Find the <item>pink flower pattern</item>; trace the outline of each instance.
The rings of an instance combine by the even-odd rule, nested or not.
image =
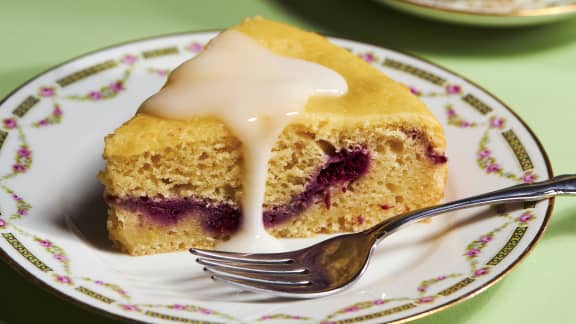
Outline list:
[[[96,102],[104,100],[108,100],[117,97],[121,93],[127,89],[125,85],[130,76],[133,67],[128,67],[124,72],[124,74],[122,78],[111,82],[107,85],[101,87],[97,90],[92,90],[83,95],[69,95],[65,97],[66,99],[84,101],[92,101]],[[132,59],[128,59],[127,60],[125,56],[126,62],[131,62]],[[125,63],[128,64],[134,64],[132,63]]]
[[[117,93],[123,90],[124,90],[124,86],[122,81],[113,81],[109,86],[109,87],[113,92]]]
[[[30,149],[27,144],[22,144],[17,149],[15,158],[15,162],[12,166],[13,175],[24,173],[31,167],[32,161],[32,153]]]
[[[527,171],[522,177],[522,182],[525,183],[531,183],[535,182],[538,178],[538,176],[530,171]]]
[[[54,106],[52,111],[50,115],[38,121],[33,123],[32,126],[37,128],[41,127],[45,127],[51,125],[59,124],[61,122],[62,118],[63,112],[59,104],[57,102]]]
[[[39,240],[38,242],[41,246],[46,247],[50,247],[52,246],[52,242],[51,242],[47,240]]]
[[[422,92],[418,89],[412,86],[410,86],[409,89],[411,93],[417,96],[421,96],[422,94]]]
[[[27,215],[29,210],[31,209],[31,205],[24,200],[23,198],[18,195],[11,189],[5,186],[0,186],[5,192],[9,194],[12,199],[16,204],[16,211],[12,214],[10,215],[10,219],[18,219],[25,215]],[[13,173],[10,175],[14,176],[19,174],[18,173]]]
[[[155,68],[151,67],[146,70],[150,73],[161,77],[165,77],[172,71],[169,69]]]
[[[488,242],[492,241],[492,236],[490,235],[485,235],[478,239],[478,242],[484,243],[488,243]]]
[[[126,55],[122,57],[121,60],[122,63],[128,65],[132,65],[136,63],[138,59],[138,57],[133,55]]]
[[[50,86],[43,86],[38,89],[38,95],[42,97],[50,97],[54,96],[55,92],[55,88]]]
[[[12,167],[14,173],[24,173],[26,171],[26,167],[23,165],[16,163],[17,164],[13,164]]]
[[[472,258],[476,257],[480,254],[480,250],[478,249],[471,249],[466,252],[466,255]]]
[[[72,285],[73,283],[72,279],[70,277],[63,275],[55,275],[55,278],[57,282],[69,285]]]
[[[471,128],[476,127],[479,125],[475,122],[471,122],[464,119],[457,113],[455,109],[451,104],[447,104],[445,107],[445,112],[447,117],[447,121],[449,125],[455,126],[461,128]]]
[[[376,57],[373,53],[362,53],[358,56],[368,63],[372,63],[376,62],[377,58]]]
[[[64,250],[53,242],[49,240],[35,236],[34,241],[44,248],[45,251],[52,255],[52,257],[60,263],[64,269],[67,274],[70,274],[70,261],[66,255]]]
[[[195,42],[194,42],[190,44],[186,47],[186,50],[192,53],[198,53],[202,51],[203,51],[204,47],[201,43]]]
[[[500,117],[492,116],[489,121],[491,129],[492,128],[501,129],[505,128],[506,122],[506,120],[505,119]]]
[[[97,101],[102,99],[102,93],[99,91],[90,91],[88,95],[91,99]]]
[[[122,297],[127,300],[131,298],[129,297],[128,292],[123,289],[119,286],[115,284],[111,283],[108,283],[101,280],[95,280],[88,277],[81,278],[85,281],[91,282],[99,286],[109,289],[114,292],[118,294]]]
[[[496,163],[490,163],[486,168],[487,173],[494,173],[500,171],[501,169],[500,165]]]
[[[483,159],[487,158],[491,156],[491,150],[487,149],[483,149],[485,150],[481,150],[478,154],[478,158]]]
[[[54,257],[57,260],[63,262],[67,260],[67,259],[64,255],[60,254],[55,254]]]
[[[489,268],[487,267],[483,267],[485,268],[478,269],[473,272],[473,274],[476,278],[477,277],[483,276],[489,273]]]
[[[461,87],[458,85],[447,85],[445,88],[447,94],[451,95],[460,94],[462,91]]]
[[[434,301],[435,297],[436,296],[424,296],[426,297],[422,297],[417,300],[417,303],[421,304],[426,303],[430,303]]]
[[[10,130],[16,128],[18,125],[16,121],[16,119],[12,118],[5,118],[3,121],[3,127],[8,130]]]
[[[117,80],[98,90],[90,91],[84,98],[95,101],[113,97],[125,89],[124,84],[125,80]],[[16,152],[17,161],[12,166],[13,173],[25,173],[30,166],[32,157],[32,152],[27,145],[21,145]],[[486,173],[502,173],[502,166],[493,160],[492,151],[485,147],[477,152],[478,159],[487,161],[485,167]],[[62,250],[46,239],[37,239],[38,244],[52,253],[54,258],[63,263],[70,262]],[[452,106],[446,109],[446,115],[453,123],[448,122],[461,128],[477,127],[477,124],[460,118]],[[489,234],[481,237],[474,242],[481,247],[474,247],[467,250],[465,255],[470,258],[475,258],[480,255],[482,247],[493,240],[493,235]],[[347,313],[356,312],[367,307],[384,304],[388,300],[378,299],[371,302],[368,306],[362,303],[343,308],[340,312]],[[62,112],[60,106],[56,104],[50,117],[39,121],[34,126],[45,126],[55,123],[53,118],[61,118]],[[506,119],[493,116],[489,121],[489,128],[496,129],[504,129],[506,125]],[[55,87],[46,86],[38,88],[37,95],[41,97],[52,97],[56,95]],[[412,301],[419,304],[433,303],[440,295],[428,295],[416,298]],[[4,118],[2,127],[7,130],[15,129],[19,126],[16,118]],[[530,171],[526,171],[519,179],[525,183],[531,183],[537,180],[538,176]],[[531,212],[526,212],[514,219],[521,224],[526,224],[535,218]],[[458,85],[447,85],[444,92],[448,95],[462,94],[462,88]],[[60,283],[70,285],[74,284],[71,276],[54,274],[54,278]],[[470,275],[476,277],[484,276],[490,273],[490,268],[486,266],[472,271]],[[265,315],[261,320],[278,318],[307,319],[306,317],[290,315]],[[125,55],[121,60],[122,64],[133,65],[138,61],[138,57],[133,55]],[[371,53],[365,53],[358,55],[368,63],[374,63],[379,59]],[[129,304],[118,304],[121,308],[127,311],[134,311],[141,312],[139,305]],[[203,46],[199,43],[193,43],[186,48],[191,52],[197,53],[203,50]],[[200,313],[208,315],[219,313],[202,307],[193,307]],[[26,215],[31,207],[17,207],[17,213],[21,216]],[[179,310],[189,310],[188,306],[180,304],[172,304],[169,308]],[[431,284],[422,284],[416,288],[423,295]],[[439,282],[445,280],[452,275],[440,275],[430,281]],[[158,69],[154,72],[161,76],[165,76],[170,71]],[[410,91],[416,95],[421,96],[423,92],[411,86]],[[23,202],[22,198],[13,193],[12,198],[17,202]],[[0,217],[0,228],[5,228],[8,224]],[[95,280],[95,284],[104,286],[109,285],[100,280]],[[119,293],[127,296],[126,291],[118,288]],[[330,321],[325,321],[321,323],[333,323]]]
[[[137,305],[127,304],[122,304],[118,305],[124,310],[129,311],[135,311],[140,312],[141,310]]]
[[[200,313],[209,315],[213,313],[213,311],[205,308],[200,308],[198,309]]]
[[[517,219],[517,221],[520,223],[524,223],[524,224],[529,222],[534,219],[534,215],[530,212],[523,212]]]

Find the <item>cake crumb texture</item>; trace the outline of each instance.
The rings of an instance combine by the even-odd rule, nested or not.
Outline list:
[[[359,147],[368,152],[370,159],[367,172],[354,181],[335,183],[325,191],[315,195],[311,204],[304,212],[267,229],[276,237],[309,237],[321,233],[336,233],[364,229],[396,214],[432,205],[442,198],[446,179],[445,140],[441,126],[425,105],[408,90],[350,52],[334,45],[321,36],[261,18],[252,18],[233,28],[251,37],[275,53],[319,63],[340,73],[348,82],[349,92],[341,97],[312,97],[301,114],[283,130],[273,148],[266,185],[264,209],[280,208],[306,189],[334,153]],[[106,195],[117,199],[145,197],[151,199],[192,199],[238,207],[242,197],[242,179],[243,171],[242,144],[220,120],[205,115],[187,120],[170,120],[138,112],[134,117],[106,138],[104,156],[107,163],[99,178],[105,186]],[[126,252],[136,255],[182,250],[192,247],[211,248],[229,236],[207,231],[201,225],[200,215],[192,213],[175,223],[160,224],[140,211],[110,203],[108,228],[111,239]],[[242,217],[260,217],[253,214]]]

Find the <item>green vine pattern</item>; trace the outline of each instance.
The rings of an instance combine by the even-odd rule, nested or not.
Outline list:
[[[447,118],[447,123],[450,125],[455,126],[461,128],[475,128],[479,126],[478,122],[469,121],[465,119],[459,115],[451,104],[447,104],[445,107],[445,110]]]
[[[476,271],[479,263],[478,259],[483,251],[493,240],[495,235],[500,232],[507,228],[510,224],[510,222],[506,222],[501,225],[487,233],[484,234],[477,239],[469,243],[465,248],[464,255],[470,266],[471,272]]]
[[[461,86],[454,84],[449,84],[443,87],[443,91],[431,91],[425,92],[413,86],[408,86],[411,93],[419,97],[424,98],[445,97],[458,96],[462,95],[462,90]]]
[[[437,276],[433,278],[421,281],[417,288],[415,289],[417,290],[419,295],[421,296],[425,296],[430,288],[437,284],[444,282],[447,280],[464,276],[465,275],[461,273],[458,273],[454,274],[450,274]]]
[[[528,183],[533,183],[540,177],[531,170],[528,170],[519,175],[512,172],[506,171],[503,168],[501,164],[493,154],[493,150],[489,147],[490,139],[490,134],[492,129],[504,129],[505,120],[501,118],[491,117],[490,127],[484,133],[480,140],[478,149],[477,150],[477,156],[476,161],[478,166],[488,174],[493,174],[519,182]],[[496,125],[498,126],[491,126]]]
[[[16,220],[28,214],[32,206],[14,191],[8,187],[4,184],[1,184],[0,186],[6,193],[10,195],[11,199],[15,202],[16,206],[16,207],[15,211],[8,217],[12,220]]]
[[[374,307],[385,306],[392,302],[409,302],[413,300],[413,298],[392,298],[386,299],[380,298],[380,299],[358,302],[353,304],[337,310],[323,319],[321,322],[323,324],[332,324],[336,318],[340,316],[345,316],[357,312],[370,309]]]
[[[64,269],[67,275],[70,275],[71,271],[70,270],[70,260],[63,249],[59,246],[55,244],[50,240],[41,238],[37,236],[34,236],[34,241],[38,243],[42,247],[43,247],[45,251],[52,255],[54,259],[60,263]]]
[[[416,288],[416,294],[412,297],[380,299],[358,302],[338,310],[327,316],[320,323],[327,324],[334,323],[336,318],[378,307],[385,307],[392,302],[408,302],[416,305],[433,303],[444,296],[429,291],[439,283],[452,281],[464,277],[474,278],[484,276],[490,273],[490,266],[480,264],[478,259],[485,247],[492,243],[494,237],[512,224],[526,228],[536,217],[532,210],[523,210],[519,215],[505,214],[501,215],[506,222],[471,242],[466,246],[464,256],[470,264],[469,274],[457,273],[442,275],[421,281]],[[464,120],[449,102],[445,107],[448,124],[460,128],[475,128],[487,123],[488,127],[481,138],[477,152],[477,165],[488,174],[495,174],[515,181],[529,183],[538,180],[538,175],[529,170],[520,175],[503,171],[489,146],[491,130],[503,130],[506,126],[506,119],[491,115],[486,123]],[[17,206],[8,219],[15,221],[29,214],[32,206],[3,182],[14,177],[24,174],[32,167],[33,155],[18,117],[14,116],[2,119],[1,128],[7,132],[17,132],[19,141],[11,171],[0,178],[0,187],[8,194]],[[60,263],[65,273],[53,272],[49,274],[55,282],[61,285],[74,287],[78,281],[85,281],[113,291],[127,301],[131,299],[130,294],[119,285],[87,277],[76,277],[72,275],[70,265],[71,261],[64,250],[52,241],[31,235],[0,215],[0,232],[11,228],[23,236],[32,237],[32,241],[41,246],[45,252]],[[138,55],[126,54],[116,61],[127,67],[121,78],[90,92],[80,95],[69,95],[61,98],[70,100],[97,101],[113,99],[126,90],[126,85],[134,68],[142,60]],[[173,311],[179,311],[206,316],[214,316],[222,319],[238,321],[235,317],[225,313],[199,306],[175,303],[163,305],[153,304],[135,304],[114,302],[121,310],[128,312],[142,312],[146,309],[156,309],[161,308]],[[38,88],[36,95],[42,99],[52,100],[53,108],[49,115],[31,124],[34,129],[61,124],[64,112],[61,106],[56,100],[58,93],[57,86],[45,85]],[[425,92],[410,86],[411,93],[423,98],[446,97],[458,97],[462,95],[462,89],[459,85],[452,84],[444,86],[440,91]],[[260,316],[256,321],[261,322],[269,320],[291,320],[316,321],[312,318],[304,316],[278,313]],[[371,52],[358,53],[362,59],[372,64],[377,64],[384,61]],[[201,52],[205,46],[201,43],[193,42],[183,47],[186,52],[194,54]],[[169,73],[171,69],[147,68],[148,72],[164,77]]]
[[[311,317],[283,314],[273,314],[269,315],[265,315],[260,317],[261,318],[256,319],[256,322],[263,322],[271,320],[283,320],[304,321],[311,321],[312,319]]]
[[[230,315],[209,308],[192,305],[175,303],[175,304],[164,305],[154,304],[145,304],[133,305],[140,309],[144,308],[155,309],[163,309],[180,311],[184,312],[200,314],[205,315],[212,316],[228,320],[238,321],[238,319]]]
[[[69,95],[63,98],[70,100],[89,101],[98,101],[107,100],[115,98],[122,92],[126,90],[125,85],[131,74],[132,68],[130,67],[125,70],[121,79],[117,79],[106,85],[102,86],[97,90],[93,90],[83,95]]]
[[[62,110],[60,104],[56,103],[54,103],[52,112],[46,117],[43,118],[37,121],[32,123],[32,127],[37,128],[43,128],[48,126],[57,125],[61,123],[62,121]]]
[[[166,69],[150,67],[145,70],[149,73],[162,77],[167,77],[168,75],[172,70],[170,69]]]
[[[70,276],[55,273],[51,275],[56,283],[74,287],[75,283]]]
[[[11,131],[16,130],[17,131],[19,144],[17,149],[14,155],[14,163],[12,164],[10,172],[1,177],[0,178],[0,182],[14,177],[24,173],[30,169],[32,165],[33,159],[33,155],[30,147],[27,141],[23,128],[19,126],[15,118],[7,118],[3,120],[5,130]],[[10,126],[6,127],[7,123]]]
[[[89,282],[94,284],[108,289],[114,292],[126,300],[130,300],[132,298],[131,297],[126,290],[122,289],[119,285],[107,282],[101,280],[97,280],[89,277],[81,277],[80,279],[84,281]]]

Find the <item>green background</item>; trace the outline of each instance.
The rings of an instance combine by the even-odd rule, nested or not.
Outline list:
[[[312,30],[407,51],[423,57],[468,77],[496,95],[517,111],[538,136],[547,150],[556,174],[576,172],[576,99],[576,18],[543,26],[501,29],[463,27],[425,20],[402,14],[368,0],[275,1],[235,0],[188,1],[118,0],[81,1],[75,0],[42,1],[20,0],[0,0],[0,97],[7,95],[10,91],[38,73],[77,55],[116,43],[166,33],[222,28],[240,22],[243,17],[258,15],[286,22]],[[576,261],[576,201],[570,198],[559,198],[549,227],[540,243],[527,259],[503,280],[475,298],[415,322],[420,324],[431,323],[573,323]],[[26,280],[5,264],[0,262],[0,322],[13,323],[61,322],[106,323],[106,318],[61,300]]]

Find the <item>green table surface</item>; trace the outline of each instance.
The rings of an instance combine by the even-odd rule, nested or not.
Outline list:
[[[541,140],[551,159],[555,174],[576,172],[576,33],[576,18],[542,26],[502,29],[464,27],[425,20],[400,13],[368,0],[269,1],[259,0],[211,0],[201,1],[107,0],[89,1],[67,0],[42,1],[22,0],[0,0],[0,97],[39,73],[74,56],[120,42],[168,33],[222,28],[240,22],[243,17],[259,15],[316,31],[402,50],[421,56],[468,77],[506,102],[521,116]],[[530,256],[503,280],[476,297],[443,311],[420,320],[415,323],[574,323],[574,292],[576,288],[576,201],[572,198],[558,198],[551,222],[544,236]],[[112,320],[59,299],[35,285],[4,263],[0,262],[0,323],[59,322],[106,323]]]

